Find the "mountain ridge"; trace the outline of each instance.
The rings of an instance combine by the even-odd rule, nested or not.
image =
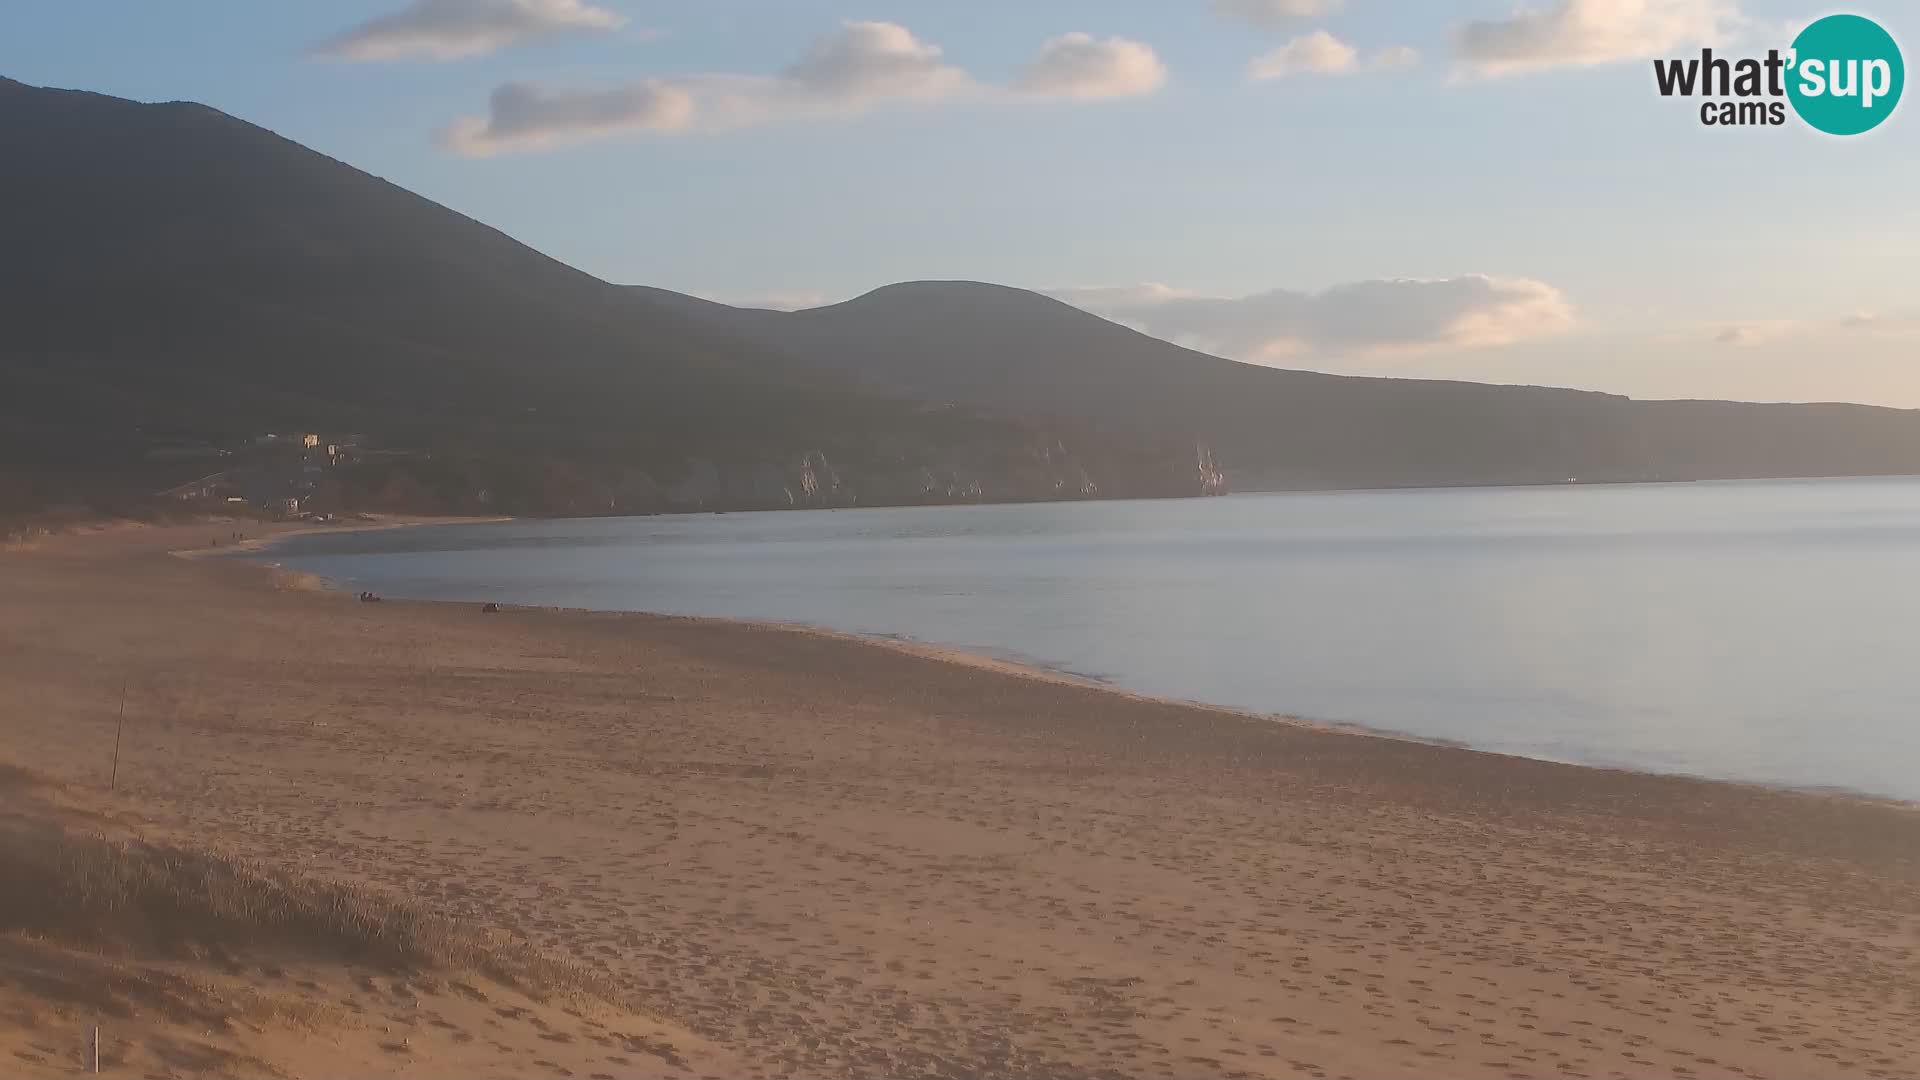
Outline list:
[[[1639,400],[1599,391],[1534,385],[1357,376],[1275,368],[1221,358],[1165,342],[1041,294],[986,283],[929,281],[888,285],[841,303],[791,312],[736,308],[704,301],[680,307],[695,317],[785,351],[819,370],[893,392],[1062,422],[1124,424],[1202,439],[1222,455],[1237,489],[1687,479],[1920,471],[1920,413],[1872,405]]]
[[[698,471],[751,470],[758,480],[708,483],[696,503],[758,505],[804,487],[801,462],[829,461],[847,499],[1033,498],[1200,493],[1198,459],[1216,455],[1238,488],[1513,483],[1920,471],[1920,415],[1867,406],[1636,401],[1591,391],[1436,380],[1391,380],[1261,367],[1178,347],[1041,294],[983,282],[899,282],[837,304],[791,312],[733,307],[660,289],[612,284],[415,193],[218,110],[183,101],[150,105],[85,91],[45,90],[7,79],[0,93],[0,231],[11,241],[0,255],[0,465],[87,463],[109,470],[166,437],[211,440],[282,427],[366,431],[464,464],[448,490],[569,488],[567,498],[528,499],[527,511],[589,512],[664,506],[656,496]]]

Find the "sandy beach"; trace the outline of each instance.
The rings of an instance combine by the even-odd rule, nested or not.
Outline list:
[[[1904,1077],[1920,1075],[1920,809],[1905,805],[1530,761],[1147,700],[1013,668],[780,627],[659,617],[393,602],[366,604],[258,565],[168,555],[229,534],[218,525],[112,530],[0,553],[0,764],[25,770],[0,787],[5,825],[164,845],[345,885],[522,941],[581,972],[580,990],[544,996],[448,970],[404,972],[282,946],[187,957],[81,946],[0,924],[0,1075],[70,1075],[89,1026],[103,1025],[103,1073],[125,1075],[449,1076]],[[108,786],[122,700],[126,715],[117,778]]]

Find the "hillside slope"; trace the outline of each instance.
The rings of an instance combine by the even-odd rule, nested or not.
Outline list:
[[[1209,442],[1226,464],[1237,487],[1337,486],[1713,478],[1920,472],[1920,413],[1859,405],[1636,401],[1613,395],[1545,387],[1339,376],[1237,363],[1166,343],[1033,292],[974,282],[915,282],[888,286],[841,304],[790,313],[736,309],[704,302],[680,303],[677,309],[711,327],[761,341],[819,370],[892,392],[1051,420],[1175,431]],[[673,294],[646,291],[649,302],[673,306]]]
[[[892,470],[892,486],[913,495],[918,470],[961,468],[1001,497],[1038,497],[1052,492],[1059,477],[1010,475],[1053,441],[1043,432],[851,391],[842,381],[783,362],[763,347],[556,262],[489,227],[269,132],[198,104],[140,102],[0,82],[0,307],[0,463],[70,464],[78,460],[117,468],[159,437],[209,439],[287,429],[374,432],[391,445],[458,448],[520,465],[534,458],[564,463],[566,471],[645,467],[666,484],[699,460],[731,464],[753,492],[732,502],[767,501],[808,452],[845,467]],[[702,505],[727,500],[722,476],[689,488]],[[597,496],[543,509],[581,511],[618,504]],[[635,487],[629,477],[596,482],[602,491]]]

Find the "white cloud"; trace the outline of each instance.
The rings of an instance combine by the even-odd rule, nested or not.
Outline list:
[[[1159,285],[1057,290],[1054,297],[1183,345],[1247,360],[1270,361],[1296,355],[1392,352],[1441,347],[1496,347],[1550,336],[1569,330],[1575,322],[1571,304],[1558,289],[1538,280],[1467,275],[1443,279],[1379,279],[1339,285],[1314,293],[1280,289],[1242,297],[1209,297]]]
[[[1276,49],[1257,58],[1250,64],[1249,75],[1256,80],[1275,79],[1302,74],[1343,74],[1358,70],[1359,55],[1356,49],[1325,31],[1316,31],[1292,40]]]
[[[1838,327],[1858,335],[1905,340],[1910,340],[1920,336],[1920,310],[1888,313],[1861,310],[1850,313],[1837,321]]]
[[[730,130],[775,121],[853,116],[887,105],[960,102],[1094,101],[1150,93],[1164,83],[1165,69],[1148,46],[1116,38],[1100,41],[1081,33],[1051,39],[1013,87],[988,86],[945,61],[941,48],[921,41],[903,26],[878,22],[847,22],[836,33],[813,44],[799,61],[776,75],[707,74],[658,78],[604,90],[559,90],[521,83],[505,84],[492,94],[488,116],[462,117],[441,134],[444,145],[468,156],[482,156],[623,134],[673,134]]]
[[[1861,310],[1837,318],[1753,320],[1710,324],[1705,329],[1713,343],[1739,347],[1753,347],[1791,339],[1829,338],[1836,330],[1854,336],[1908,339],[1920,334],[1920,318],[1899,314],[1890,314]]]
[[[1903,311],[1885,312],[1862,309],[1851,312],[1836,321],[1840,328],[1869,334],[1907,337],[1920,335],[1920,308]]]
[[[1079,31],[1047,40],[1037,58],[1023,71],[1016,84],[1017,91],[1048,98],[1090,101],[1152,94],[1166,83],[1167,70],[1153,49],[1141,43],[1116,37],[1100,40]]]
[[[1325,31],[1316,31],[1293,39],[1278,48],[1256,58],[1249,64],[1248,75],[1255,80],[1271,80],[1303,75],[1344,75],[1370,69],[1397,69],[1416,65],[1420,58],[1418,51],[1405,45],[1386,48],[1363,60],[1357,49]]]
[[[507,83],[492,91],[488,118],[462,117],[443,134],[444,144],[468,156],[486,156],[506,150],[535,148],[563,142],[631,132],[675,133],[691,128],[696,110],[693,98],[685,89],[664,81],[654,80],[602,91],[558,92],[527,83]]]
[[[966,73],[943,62],[941,48],[921,42],[902,25],[880,22],[846,22],[838,33],[813,43],[804,57],[777,80],[795,97],[823,102],[860,103],[892,99],[933,99],[965,92],[973,83]]]
[[[1213,8],[1219,14],[1261,26],[1272,27],[1302,19],[1329,15],[1339,10],[1344,4],[1344,0],[1213,0]]]
[[[1416,48],[1402,45],[1386,48],[1375,54],[1372,60],[1373,66],[1384,69],[1396,69],[1416,66],[1420,62],[1421,54]]]
[[[1770,320],[1723,324],[1713,328],[1712,340],[1717,344],[1739,347],[1754,347],[1796,334],[1806,329],[1805,324],[1788,320]]]
[[[359,61],[380,61],[419,57],[441,61],[487,54],[524,41],[563,33],[606,33],[622,28],[627,20],[617,13],[578,0],[413,0],[398,12],[369,20],[317,46],[313,51],[318,56]]]
[[[1588,66],[1653,57],[1685,46],[1712,43],[1736,32],[1740,17],[1732,0],[1554,0],[1542,7],[1522,8],[1507,18],[1469,22],[1457,31],[1456,54],[1471,69],[1485,75],[1500,75],[1567,66]]]

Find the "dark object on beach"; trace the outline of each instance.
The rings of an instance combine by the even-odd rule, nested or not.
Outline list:
[[[498,613],[500,609],[497,603],[489,602],[484,604],[481,609],[482,613]]]
[[[362,591],[358,597],[361,602],[375,603],[380,602],[381,598],[371,591]]]

